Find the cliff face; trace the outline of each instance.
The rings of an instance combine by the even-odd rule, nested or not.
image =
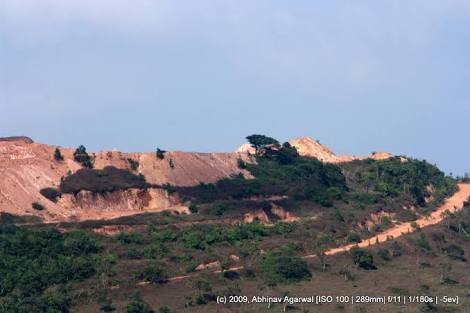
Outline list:
[[[81,193],[76,196],[70,195],[65,195],[56,203],[48,200],[39,193],[40,189],[47,187],[58,187],[62,176],[78,171],[81,167],[73,158],[73,149],[60,149],[65,159],[59,162],[53,159],[55,146],[27,142],[22,140],[14,141],[0,141],[0,212],[37,215],[47,221],[56,221],[74,219],[80,220],[115,217],[143,212],[163,210],[182,204],[177,199],[169,197],[160,190],[153,189],[147,190],[148,194],[143,194],[136,190],[118,191],[104,197],[94,197],[90,194]],[[115,151],[95,152],[95,168],[100,169],[106,166],[112,166],[123,169],[130,168],[129,158],[139,162],[137,172],[145,175],[147,181],[154,184],[170,184],[180,186],[190,186],[202,182],[207,183],[214,182],[227,176],[240,173],[237,163],[238,158],[248,159],[247,154],[225,153],[206,153],[166,152],[163,160],[157,159],[154,153],[123,153]],[[32,209],[32,202],[38,202],[44,205],[47,209],[42,211]]]
[[[56,204],[42,196],[39,191],[43,188],[59,186],[62,177],[78,171],[82,166],[73,160],[74,149],[61,148],[65,160],[58,162],[53,157],[55,146],[35,143],[30,140],[9,137],[8,140],[0,140],[0,211],[20,215],[37,215],[47,222],[60,221],[111,218],[139,213],[166,210],[186,211],[178,198],[171,196],[159,189],[115,191],[104,195],[94,195],[88,192],[82,192],[77,195],[63,195]],[[101,169],[108,165],[123,169],[130,169],[129,159],[139,162],[135,172],[143,174],[149,183],[161,185],[166,184],[177,186],[190,186],[202,183],[212,183],[222,178],[241,173],[249,178],[251,174],[238,168],[238,158],[250,162],[254,161],[249,147],[245,145],[238,152],[222,153],[166,152],[163,159],[158,159],[154,153],[124,153],[116,151],[105,151],[93,153],[95,169]],[[290,142],[303,156],[314,157],[322,161],[335,163],[361,159],[366,157],[337,156],[325,146],[309,138],[299,138]],[[46,210],[38,211],[32,208],[32,202],[38,202],[45,206]],[[386,153],[376,153],[368,157],[380,159],[391,157]]]

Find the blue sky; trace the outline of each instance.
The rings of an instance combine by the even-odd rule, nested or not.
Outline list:
[[[126,151],[153,151],[157,146],[168,150],[231,151],[244,142],[244,136],[254,133],[264,133],[283,140],[299,136],[311,136],[328,145],[338,154],[364,154],[378,150],[424,158],[450,172],[461,174],[470,171],[470,2],[466,0],[366,1],[172,1],[26,0],[0,0],[0,136],[26,134],[40,142],[69,146],[83,144],[92,150],[117,148]]]

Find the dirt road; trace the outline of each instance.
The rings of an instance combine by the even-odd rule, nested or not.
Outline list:
[[[422,217],[415,221],[419,228],[423,228],[429,226],[434,225],[442,221],[446,217],[442,214],[448,211],[453,213],[462,209],[465,201],[470,198],[470,184],[458,184],[459,190],[452,196],[445,200],[444,204],[442,205],[429,216],[425,217]],[[365,240],[358,244],[351,244],[331,249],[325,252],[328,255],[334,255],[340,253],[349,251],[352,248],[356,246],[363,248],[385,241],[389,238],[397,238],[404,234],[412,232],[416,230],[411,226],[412,222],[398,224],[391,228],[386,230],[375,236]],[[316,255],[308,255],[303,258],[314,258]]]
[[[420,218],[414,222],[421,228],[437,224],[442,221],[445,217],[443,214],[447,211],[454,212],[461,210],[463,208],[464,202],[470,198],[470,184],[458,184],[459,190],[452,196],[445,200],[444,204],[442,205],[429,216]],[[411,226],[411,222],[398,224],[387,230],[386,230],[375,236],[367,239],[358,244],[350,244],[331,249],[325,252],[326,255],[333,255],[349,251],[353,247],[357,246],[365,248],[387,240],[387,238],[396,238],[411,232],[416,231],[416,229]],[[199,274],[198,273],[170,278],[169,281],[174,281],[183,280]],[[226,271],[238,271],[244,269],[242,265],[237,267],[230,268]],[[318,257],[314,254],[313,254],[303,256],[304,259],[312,259]],[[221,273],[221,269],[220,270],[212,271],[212,273]]]

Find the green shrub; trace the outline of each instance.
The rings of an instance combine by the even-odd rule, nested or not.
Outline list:
[[[36,210],[41,211],[46,209],[43,205],[37,202],[33,202],[32,204],[32,208]]]
[[[61,193],[69,193],[76,194],[83,190],[87,190],[96,193],[101,193],[110,192],[118,190],[124,190],[132,188],[147,188],[151,186],[145,181],[145,177],[142,175],[136,175],[128,170],[120,169],[111,166],[107,166],[102,170],[88,169],[82,169],[71,175],[65,177],[61,180],[60,187]]]
[[[60,149],[57,147],[54,152],[53,156],[56,161],[63,161],[64,159],[63,155],[61,153]]]
[[[143,235],[140,233],[133,232],[131,233],[121,233],[116,236],[116,240],[123,244],[142,244],[144,240]]]
[[[237,165],[239,169],[245,169],[247,168],[246,164],[243,160],[239,158],[238,160],[237,158]]]
[[[397,241],[393,241],[391,246],[392,252],[392,256],[395,257],[401,256],[403,253],[403,248],[401,244]]]
[[[51,201],[56,202],[58,197],[62,196],[61,195],[59,191],[57,189],[48,187],[40,190],[41,195],[43,195],[43,196]]]
[[[377,252],[377,255],[384,260],[387,261],[391,260],[391,254],[389,250],[388,249],[380,248],[379,248]]]
[[[126,313],[155,313],[155,311],[146,303],[143,300],[139,298],[137,298],[128,303],[126,307]]]
[[[277,249],[272,250],[263,256],[259,262],[258,267],[266,280],[271,283],[286,283],[297,282],[303,280],[308,280],[313,277],[307,264],[303,259],[296,255],[292,249],[287,247],[282,247]]]
[[[165,306],[160,308],[157,311],[157,313],[174,313],[174,311],[172,311],[169,307]]]
[[[131,158],[127,158],[127,161],[131,169],[131,170],[136,171],[138,170],[139,166],[139,161],[135,160]]]
[[[64,239],[63,244],[64,252],[71,255],[79,256],[85,254],[91,254],[98,253],[101,249],[101,245],[97,239],[81,231],[72,231],[64,234]]]
[[[360,268],[367,270],[374,270],[378,268],[374,265],[373,257],[372,255],[369,251],[356,247],[355,247],[350,250],[350,253],[353,259],[353,263],[359,267]]]
[[[451,258],[457,260],[465,261],[465,257],[464,256],[465,252],[463,248],[460,246],[455,244],[451,244],[443,248],[443,251]]]
[[[79,163],[83,166],[87,168],[93,168],[93,161],[92,159],[87,152],[85,147],[82,145],[80,145],[74,152],[74,160]]]
[[[347,240],[348,238],[348,242],[355,243],[360,243],[362,241],[361,236],[357,233],[352,232],[352,233],[349,234]]]
[[[81,281],[90,277],[95,273],[95,259],[96,253],[99,249],[99,245],[93,237],[88,238],[86,233],[75,234],[61,233],[57,229],[37,230],[31,230],[10,225],[4,227],[0,226],[0,295],[3,311],[8,312],[68,312],[71,304],[70,298],[66,291],[61,289],[61,285],[77,281]]]
[[[423,233],[420,233],[420,235],[418,239],[416,240],[416,244],[423,249],[428,250],[428,251],[432,249],[428,241]]]
[[[157,159],[163,160],[165,156],[166,151],[164,150],[162,150],[158,148],[156,150],[156,155]]]
[[[191,213],[195,214],[198,213],[199,210],[197,205],[193,204],[191,204],[190,206],[189,204],[189,209]]]
[[[165,283],[169,280],[168,279],[165,268],[157,264],[153,265],[145,268],[137,274],[137,278],[154,284],[160,284]]]

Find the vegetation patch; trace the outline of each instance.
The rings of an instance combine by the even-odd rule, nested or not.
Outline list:
[[[33,202],[32,204],[32,208],[38,211],[41,211],[46,209],[45,206],[44,207],[41,203],[37,202]]]
[[[56,202],[58,197],[60,197],[61,194],[60,193],[56,188],[52,188],[48,187],[40,190],[41,195],[43,195],[43,196],[51,201]]]
[[[95,274],[95,262],[93,256],[100,251],[101,246],[97,240],[81,232],[61,233],[57,230],[51,229],[37,231],[20,228],[10,225],[2,225],[0,229],[0,306],[3,312],[68,312],[71,305],[70,296],[63,287],[68,283],[85,279]],[[54,293],[49,292],[53,287],[57,287]]]
[[[260,271],[266,280],[270,283],[287,283],[298,282],[304,280],[310,280],[312,274],[306,262],[298,256],[291,246],[287,245],[270,251],[260,259],[258,266]]]
[[[73,156],[74,156],[74,160],[82,165],[83,167],[88,168],[93,168],[93,160],[89,155],[86,150],[86,148],[82,145],[81,145],[74,151]]]
[[[124,190],[132,188],[147,188],[152,186],[148,183],[147,183],[143,175],[136,175],[128,170],[120,169],[110,166],[100,170],[84,168],[71,175],[64,177],[61,182],[60,187],[61,194],[62,193],[76,194],[83,190],[91,191],[95,193],[104,193],[119,190]]]

